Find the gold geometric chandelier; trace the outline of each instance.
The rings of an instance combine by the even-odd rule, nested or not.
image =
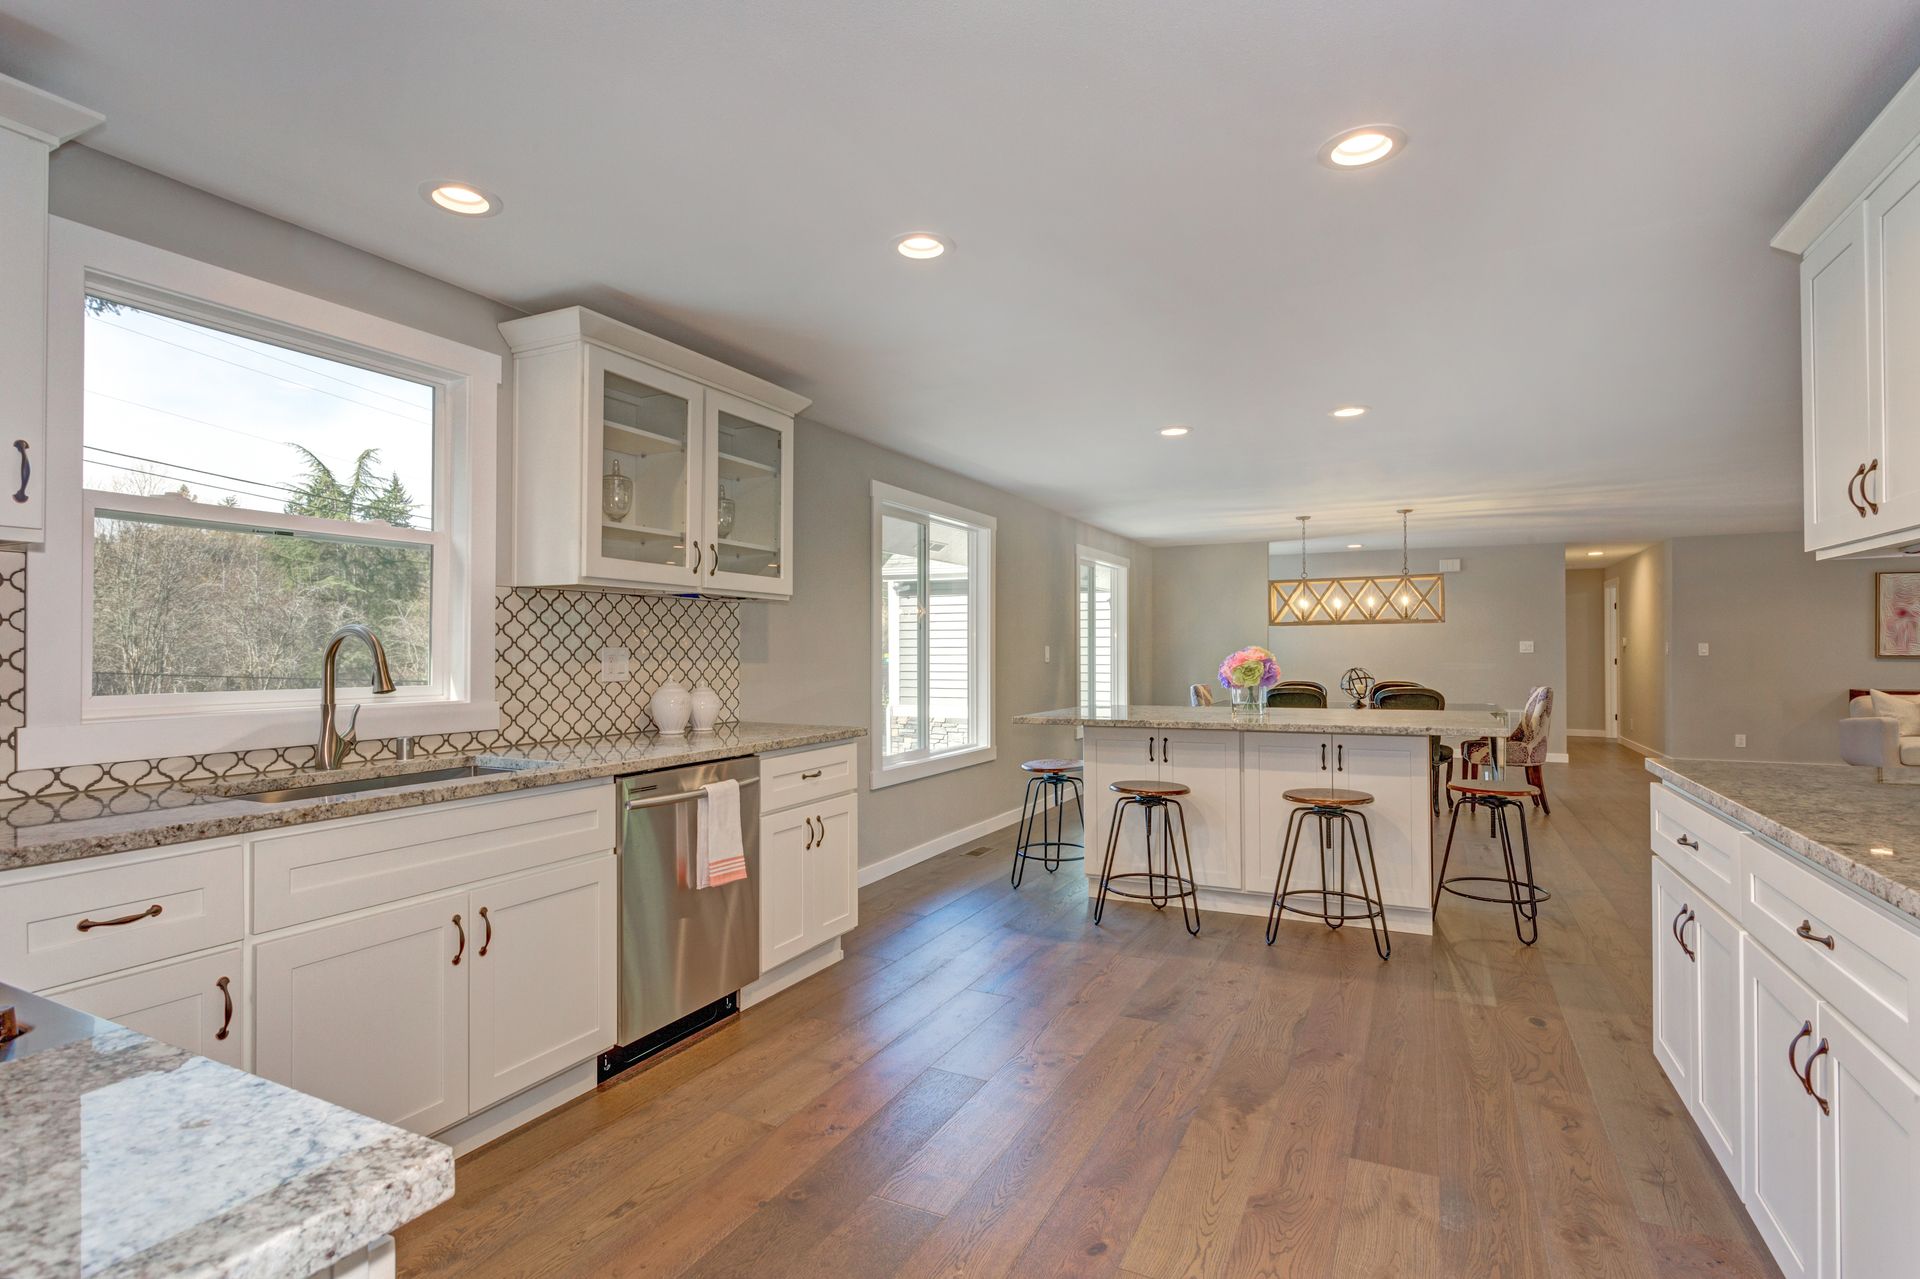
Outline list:
[[[1401,575],[1313,578],[1307,575],[1306,523],[1310,516],[1299,516],[1301,539],[1301,565],[1299,578],[1269,581],[1269,625],[1389,624],[1441,622],[1445,619],[1444,578],[1438,574],[1411,574],[1408,568],[1407,517],[1413,508],[1402,508],[1403,538],[1403,562]]]

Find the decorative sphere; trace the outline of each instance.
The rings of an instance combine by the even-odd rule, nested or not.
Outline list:
[[[1363,668],[1355,667],[1347,670],[1340,679],[1340,686],[1343,692],[1352,698],[1356,706],[1364,705],[1368,694],[1375,682],[1375,678]]]

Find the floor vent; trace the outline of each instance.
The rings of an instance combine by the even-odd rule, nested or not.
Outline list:
[[[978,857],[994,851],[990,845],[981,845],[966,851],[963,855],[970,857]]]

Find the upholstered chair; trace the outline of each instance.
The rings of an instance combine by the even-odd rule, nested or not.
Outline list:
[[[1547,816],[1551,812],[1544,783],[1544,766],[1547,761],[1550,723],[1553,695],[1550,687],[1541,686],[1534,689],[1528,699],[1519,724],[1508,736],[1507,765],[1524,767],[1526,779],[1540,791],[1534,802]],[[1482,740],[1464,743],[1463,760],[1468,776],[1477,776],[1479,768],[1488,763],[1488,744]]]

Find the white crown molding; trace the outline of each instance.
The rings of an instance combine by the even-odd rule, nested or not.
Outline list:
[[[33,138],[52,149],[103,123],[106,118],[101,114],[9,77],[0,74],[0,126]]]

